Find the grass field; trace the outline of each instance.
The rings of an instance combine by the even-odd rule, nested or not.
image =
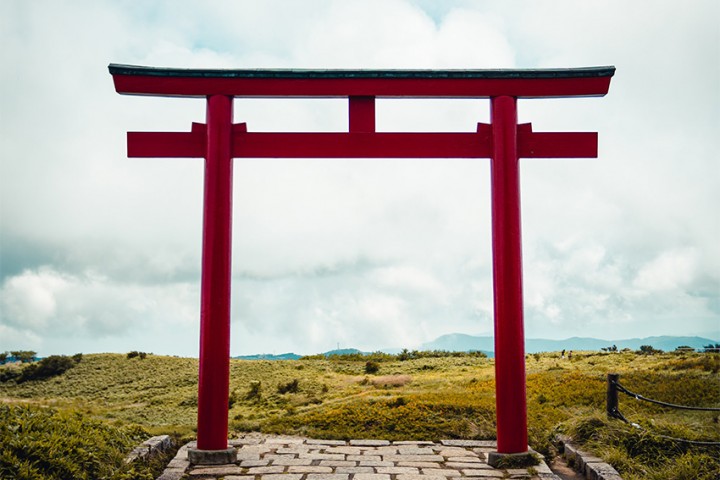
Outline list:
[[[495,434],[494,371],[493,360],[472,356],[410,359],[405,361],[379,355],[374,359],[377,372],[367,366],[367,358],[316,358],[287,361],[231,361],[230,429],[234,433],[250,430],[337,439],[367,438],[439,440],[445,438],[493,439]],[[661,435],[696,440],[720,442],[720,428],[717,412],[694,412],[669,410],[621,395],[620,410],[630,421],[642,425],[642,431],[618,421],[605,419],[606,373],[619,373],[621,382],[628,388],[648,397],[679,404],[720,407],[720,358],[717,354],[675,353],[641,355],[631,352],[609,353],[575,352],[570,360],[556,353],[536,354],[527,356],[528,429],[531,447],[550,456],[554,434],[568,433],[618,468],[626,479],[716,479],[720,468],[720,450],[715,447],[692,446],[664,439]],[[76,366],[56,377],[17,384],[12,380],[0,384],[0,396],[5,404],[50,407],[60,415],[71,414],[118,429],[137,426],[149,434],[171,433],[189,440],[195,429],[197,402],[197,359],[148,355],[145,359],[117,354],[85,355]]]

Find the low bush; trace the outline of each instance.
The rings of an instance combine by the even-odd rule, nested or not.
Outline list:
[[[228,403],[228,409],[232,409],[235,404],[238,400],[238,395],[236,390],[234,390],[229,394]]]
[[[127,454],[135,446],[149,436],[142,428],[115,428],[96,420],[90,419],[79,413],[63,413],[53,409],[22,406],[0,405],[0,478],[19,480],[65,480],[69,479],[88,480],[96,479],[123,480],[151,480],[155,476],[141,464],[128,466],[124,461]]]
[[[425,358],[459,358],[463,357],[486,358],[488,357],[485,353],[478,351],[451,351],[439,350],[423,351],[403,349],[396,357],[397,360],[404,361]]]
[[[277,390],[279,394],[293,393],[297,393],[299,389],[299,379],[294,379],[287,383],[278,385]]]
[[[11,351],[10,354],[18,361],[25,363],[30,363],[34,361],[37,353],[34,351],[25,351],[19,350],[21,351]]]
[[[36,363],[30,364],[25,367],[17,381],[21,382],[33,380],[43,380],[61,374],[75,366],[76,362],[70,357],[62,355],[53,355],[42,359]]]
[[[663,353],[663,351],[659,349],[655,349],[655,348],[649,345],[642,345],[638,351],[637,352],[638,354],[649,355],[659,354]]]
[[[253,399],[257,400],[261,399],[262,395],[262,385],[260,381],[250,381],[250,387],[247,394],[245,398],[249,400],[253,400]]]
[[[7,367],[0,368],[0,383],[3,383],[18,379],[22,374],[22,369],[18,368],[14,368],[9,366],[5,366]]]
[[[365,369],[364,370],[366,374],[374,374],[378,372],[380,368],[377,362],[371,361],[367,361],[365,365]]]

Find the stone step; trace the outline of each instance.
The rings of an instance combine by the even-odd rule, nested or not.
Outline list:
[[[488,454],[496,449],[494,441],[444,440],[438,443],[426,441],[406,441],[396,442],[380,439],[354,439],[346,441],[267,435],[252,433],[228,443],[237,451],[237,462],[223,465],[193,465],[188,459],[188,450],[195,448],[194,442],[183,446],[158,480],[178,480],[185,478],[196,480],[350,480],[483,480],[498,478],[552,480],[560,480],[538,456],[539,464],[529,468],[497,469],[487,464]]]

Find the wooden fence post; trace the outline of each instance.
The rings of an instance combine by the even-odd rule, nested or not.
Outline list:
[[[606,402],[607,406],[607,414],[608,418],[617,418],[618,412],[618,394],[617,383],[619,378],[619,374],[607,374],[607,398]]]

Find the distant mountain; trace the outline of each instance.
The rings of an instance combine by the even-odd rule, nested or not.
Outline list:
[[[615,345],[621,350],[625,348],[637,350],[643,345],[650,345],[655,348],[666,351],[671,351],[680,346],[687,346],[697,349],[701,349],[706,345],[719,342],[706,338],[698,337],[658,336],[616,340],[608,340],[589,338],[574,337],[562,340],[538,339],[525,339],[526,352],[531,353],[566,350],[599,350],[604,347]],[[455,333],[441,336],[430,342],[423,344],[420,349],[425,350],[469,351],[471,350],[494,351],[494,338],[486,336],[481,337]]]
[[[348,355],[357,354],[368,355],[368,352],[363,352],[357,349],[351,348],[346,349],[337,349],[326,352],[322,354],[326,357],[337,355]]]
[[[481,337],[458,333],[454,333],[441,336],[430,342],[422,344],[419,350],[433,350],[456,351],[469,351],[473,350],[488,351],[494,351],[494,341],[493,337]]]
[[[681,346],[688,346],[698,350],[709,344],[716,344],[720,341],[696,336],[691,337],[671,336],[654,336],[650,337],[618,340],[607,340],[592,338],[574,337],[562,340],[540,339],[525,339],[525,345],[526,353],[551,352],[564,350],[569,351],[591,351],[614,345],[620,350],[627,348],[638,351],[641,345],[648,345],[664,351],[672,351]],[[456,333],[441,336],[434,340],[421,345],[418,350],[462,351],[480,351],[484,353],[490,358],[494,358],[494,338],[487,336],[475,336]],[[303,356],[293,353],[278,354],[263,354],[239,356],[232,358],[246,360],[297,360]],[[331,350],[321,354],[325,356],[357,354],[367,355],[371,353],[352,348]],[[403,349],[394,348],[382,350],[387,353],[398,354]]]
[[[284,353],[279,355],[269,354],[260,354],[240,356],[231,357],[235,359],[248,360],[296,360],[302,357],[294,353]]]
[[[232,357],[233,359],[250,360],[296,360],[301,358],[304,356],[289,352],[277,355],[273,354],[261,354],[247,355]],[[327,357],[337,355],[360,354],[366,355],[369,352],[363,352],[357,349],[351,348],[346,349],[338,349],[319,354]]]

